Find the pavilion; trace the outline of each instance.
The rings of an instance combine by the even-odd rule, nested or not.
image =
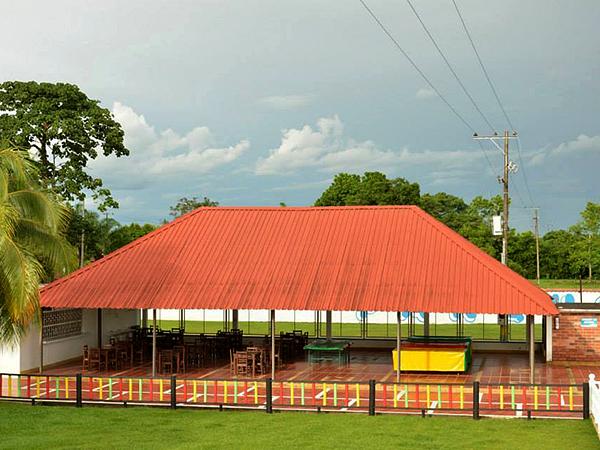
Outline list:
[[[535,357],[533,316],[551,316],[559,314],[549,295],[416,206],[351,206],[347,207],[217,207],[201,208],[183,216],[93,263],[45,286],[41,291],[41,305],[47,308],[77,308],[99,310],[98,321],[102,320],[101,310],[154,310],[153,373],[156,374],[156,309],[212,309],[231,310],[235,328],[238,310],[270,310],[271,346],[275,345],[275,310],[327,311],[327,338],[331,337],[331,311],[380,311],[396,313],[398,319],[396,349],[401,345],[400,312],[444,313],[519,314],[526,315],[531,383]],[[275,363],[271,364],[274,378]]]

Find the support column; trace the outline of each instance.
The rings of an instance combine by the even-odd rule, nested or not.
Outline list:
[[[270,310],[271,340],[271,379],[274,380],[275,378],[275,366],[276,362],[275,353],[275,310]]]
[[[141,313],[141,327],[143,328],[147,328],[148,320],[148,311],[147,309],[143,309]]]
[[[153,309],[153,321],[152,342],[152,376],[155,377],[156,375],[156,330],[157,326],[156,315],[156,309]]]
[[[430,314],[426,312],[425,312],[423,316],[423,332],[424,336],[428,337],[430,334]]]
[[[396,344],[397,358],[396,383],[400,383],[401,363],[401,312],[397,312],[397,340]]]
[[[553,341],[552,343],[553,335],[552,336],[553,328],[553,316],[546,316],[545,338],[546,352],[546,362],[550,362],[553,360],[553,356],[552,352],[553,348]]]
[[[102,333],[103,329],[102,322],[102,309],[99,308],[97,311],[97,340],[98,348],[102,348]]]
[[[185,312],[182,308],[179,312],[179,328],[180,330],[185,328]]]
[[[534,324],[534,316],[528,314],[527,319],[527,329],[529,349],[529,359],[530,375],[529,380],[530,384],[534,384],[535,378],[535,337],[534,333],[535,329]]]
[[[44,369],[44,348],[43,335],[44,317],[43,310],[41,310],[40,313],[41,317],[40,318],[40,327],[39,342],[40,360],[39,369],[39,373],[43,373]]]
[[[331,341],[332,337],[332,311],[327,309],[326,314],[326,339]]]
[[[233,309],[235,310],[232,310],[232,329],[239,329],[239,312],[237,309]]]

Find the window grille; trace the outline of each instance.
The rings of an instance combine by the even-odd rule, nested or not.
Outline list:
[[[43,339],[48,340],[54,340],[66,337],[80,335],[82,332],[82,309],[54,309],[52,310],[47,310],[42,312],[43,316]]]

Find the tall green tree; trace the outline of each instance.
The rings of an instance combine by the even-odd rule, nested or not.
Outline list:
[[[24,333],[32,322],[39,317],[39,287],[41,282],[50,277],[65,274],[75,266],[76,260],[74,251],[63,236],[68,217],[68,209],[59,203],[53,195],[43,191],[37,183],[37,168],[28,158],[26,153],[4,148],[0,150],[0,342],[10,342]]]
[[[572,233],[577,237],[571,256],[572,264],[580,268],[585,267],[587,271],[588,278],[591,280],[593,276],[593,270],[600,266],[600,204],[588,202],[585,208],[581,213],[581,220],[571,228]]]
[[[388,179],[385,174],[378,172],[365,172],[362,176],[354,174],[341,173],[335,176],[332,183],[315,202],[315,206],[371,205],[420,205],[420,186],[416,183],[411,183],[403,178]]]
[[[39,166],[39,175],[47,187],[67,201],[84,200],[86,191],[91,192],[92,197],[97,200],[101,211],[118,205],[100,178],[91,175],[87,169],[89,162],[100,155],[121,157],[129,154],[123,143],[124,133],[119,123],[115,121],[110,111],[100,106],[99,101],[88,98],[76,85],[64,83],[40,83],[34,82],[8,81],[0,84],[0,135],[22,149],[31,149]]]
[[[142,224],[133,223],[131,224],[121,226],[109,233],[109,245],[107,249],[110,252],[122,247],[156,229],[157,227],[151,224]]]
[[[577,278],[579,274],[579,269],[575,269],[570,256],[573,248],[576,244],[576,236],[572,233],[566,230],[553,230],[544,234],[540,240],[540,268],[542,278],[557,279],[568,279]]]
[[[215,207],[219,205],[218,201],[214,201],[207,197],[203,197],[202,201],[196,197],[186,198],[188,197],[181,197],[175,205],[170,207],[170,215],[176,218],[188,213],[200,207]]]
[[[469,207],[469,205],[461,198],[444,192],[440,192],[435,194],[424,194],[421,198],[421,205],[424,210],[454,230],[459,231],[464,224]]]

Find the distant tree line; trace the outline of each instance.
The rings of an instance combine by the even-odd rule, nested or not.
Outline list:
[[[488,198],[478,196],[467,202],[461,198],[444,192],[421,194],[419,185],[402,178],[389,179],[385,174],[378,172],[366,172],[362,175],[343,173],[336,175],[332,183],[315,202],[315,206],[372,205],[417,205],[494,257],[500,259],[502,247],[501,237],[492,235],[492,216],[502,214],[502,199],[499,195]],[[597,278],[600,268],[600,204],[588,202],[579,222],[566,230],[553,230],[540,237],[540,265],[542,278],[563,279],[573,279],[583,276],[590,279]],[[510,267],[525,277],[532,279],[536,278],[536,252],[535,237],[532,231],[519,232],[510,228],[508,252],[508,262]]]

